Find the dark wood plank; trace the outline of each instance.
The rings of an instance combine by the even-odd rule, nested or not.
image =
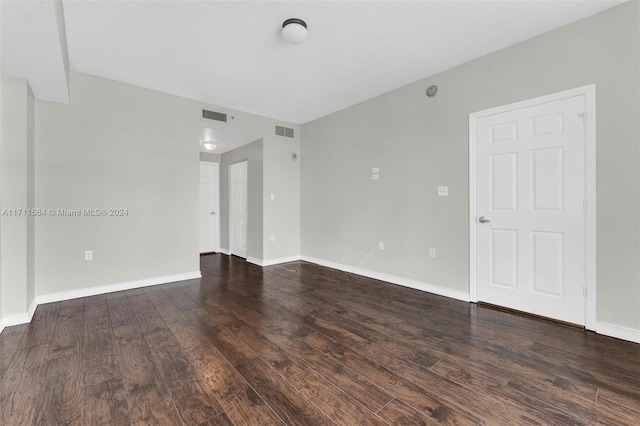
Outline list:
[[[303,398],[301,394],[298,392],[264,362],[260,360],[251,360],[237,366],[239,372],[256,391],[272,408],[279,417],[287,424],[322,425],[329,425],[333,423],[323,412]]]
[[[199,373],[217,398],[226,413],[235,424],[263,425],[275,425],[282,424],[281,420],[254,390],[212,344],[206,351],[194,348],[189,351],[191,358],[196,365]]]
[[[199,425],[223,412],[222,407],[214,395],[210,382],[198,380],[192,377],[174,383],[171,387],[171,391],[174,403],[184,424],[187,425]]]
[[[39,305],[22,339],[19,348],[23,349],[51,342],[57,324],[60,308],[60,304],[51,303],[49,304]]]
[[[85,321],[91,319],[104,316],[108,316],[109,312],[107,304],[105,295],[98,295],[85,298],[85,302],[84,317]]]
[[[34,415],[38,397],[43,384],[42,370],[48,357],[49,351],[49,344],[42,344],[18,351],[6,373],[0,389],[0,425],[29,425]]]
[[[488,369],[480,368],[470,363],[457,363],[447,359],[443,359],[429,369],[431,371],[459,384],[474,388],[480,389],[493,386],[506,386],[512,374],[499,369]]]
[[[438,423],[450,425],[478,425],[480,419],[442,398],[430,388],[421,387],[410,381],[396,375],[386,368],[374,363],[356,352],[352,351],[336,342],[326,338],[318,334],[307,336],[304,340],[311,345],[327,354],[394,395],[416,409],[430,416]]]
[[[76,305],[60,309],[58,320],[51,344],[49,358],[53,358],[68,357],[72,355],[80,353],[83,341],[84,325],[84,304],[82,305]]]
[[[225,413],[222,413],[212,418],[201,424],[203,426],[233,426],[233,424],[229,418]]]
[[[603,408],[609,410],[617,412],[626,417],[632,420],[640,422],[640,399],[630,398],[624,395],[621,395],[604,388],[599,388],[597,392],[597,403],[599,412],[604,412]]]
[[[198,318],[212,326],[216,330],[220,330],[238,337],[254,354],[256,354],[284,377],[287,378],[299,373],[307,368],[306,363],[284,352],[281,348],[259,333],[247,324],[236,317],[230,315],[216,314],[215,317],[202,310],[199,311]]]
[[[126,394],[130,407],[145,403],[152,401],[159,400],[166,394],[166,390],[152,360],[152,356],[148,347],[142,339],[137,339],[121,345],[116,345],[114,349],[117,357],[117,362],[121,369],[122,378],[124,383]]]
[[[16,353],[19,344],[22,338],[22,334],[9,334],[5,335],[3,331],[3,334],[0,338],[0,383],[1,383],[7,370],[9,367],[11,361]]]
[[[436,421],[420,413],[407,405],[398,399],[394,399],[378,411],[377,415],[391,425],[404,425],[425,426],[438,424]]]
[[[107,316],[102,316],[86,319],[85,315],[83,338],[83,353],[86,355],[94,355],[105,354],[110,352],[113,342],[113,336],[111,324]]]
[[[171,322],[187,320],[188,318],[181,309],[170,300],[169,302],[161,305],[157,305],[156,308],[159,314],[166,323],[171,323]]]
[[[120,378],[120,367],[117,363],[117,356],[112,352],[105,353],[100,353],[91,355],[87,354],[83,359],[83,374],[84,382],[86,386],[96,385],[103,382],[115,379]]]
[[[30,324],[8,327],[0,335],[0,424],[84,424],[269,425],[274,424],[523,425],[560,424],[637,425],[640,414],[640,345],[544,321],[454,300],[299,261],[262,268],[233,257],[214,255],[200,258],[203,278],[41,305]]]
[[[170,397],[165,396],[155,400],[150,400],[141,402],[130,407],[131,419],[131,424],[140,426],[157,425],[181,425],[182,423],[179,415]]]
[[[104,425],[108,424],[119,425],[128,425],[131,423],[129,415],[126,393],[122,381],[114,379],[98,383],[85,388],[85,395],[83,409],[83,423],[86,425]]]
[[[45,367],[43,384],[35,411],[34,424],[54,424],[77,425],[82,424],[82,410],[84,393],[82,375],[82,360],[80,354],[74,354],[59,358],[54,358],[49,360]]]
[[[106,299],[110,318],[113,327],[117,327],[134,323],[136,322],[135,314],[129,302],[128,298],[124,292],[117,292],[115,293],[110,293],[106,295]]]
[[[294,354],[299,358],[305,360],[309,365],[313,369],[346,393],[348,395],[373,412],[375,412],[392,400],[394,397],[383,389],[336,361],[332,358],[317,350],[305,342],[296,340],[288,342],[282,342],[284,349]]]
[[[153,286],[151,287],[144,287],[144,291],[147,295],[151,301],[156,307],[167,303],[171,303],[171,300],[164,290],[159,286]]]
[[[289,382],[294,388],[331,418],[335,423],[345,423],[375,425],[386,425],[384,421],[319,374],[311,369],[302,372],[289,380]]]

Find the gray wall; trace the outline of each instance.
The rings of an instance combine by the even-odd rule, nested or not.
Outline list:
[[[43,217],[36,220],[36,290],[39,295],[199,271],[199,225],[198,216],[199,194],[198,186],[199,178],[198,144],[199,128],[199,103],[182,98],[72,72],[70,85],[71,105],[65,105],[43,101],[36,101],[36,205],[42,208],[119,208],[128,209],[128,215],[123,217]],[[84,252],[87,248],[94,251],[94,261],[84,261]]]
[[[248,171],[248,204],[247,245],[248,251],[247,256],[256,259],[263,260],[263,139],[254,142],[221,155],[220,170],[220,232],[221,249],[230,250],[229,237],[229,166],[246,160]]]
[[[266,220],[263,189],[266,182],[277,191],[295,190],[285,202],[269,206],[272,216],[288,215],[299,207],[299,191],[288,180],[299,181],[299,167],[286,168],[287,173],[267,173],[263,168],[263,153],[267,144],[290,152],[299,150],[299,141],[275,136],[275,124],[291,127],[298,133],[299,127],[263,117],[74,72],[70,77],[71,105],[65,105],[44,101],[36,101],[35,140],[35,204],[41,208],[126,208],[130,213],[124,217],[44,217],[35,219],[35,295],[43,295],[199,271],[199,159],[223,162],[218,154],[200,153],[198,141],[202,127],[218,127],[236,133],[263,135],[263,141],[225,156],[233,162],[234,155],[243,155],[250,160],[250,196],[252,200],[250,216],[250,256],[262,261],[266,253],[263,241],[263,233],[271,233],[274,225]],[[278,243],[289,256],[299,254],[299,225],[293,220],[283,232],[293,236]],[[201,119],[201,108],[223,111],[235,118],[227,124]],[[221,217],[221,242],[225,247],[228,221]],[[227,189],[225,166],[221,163],[221,197]],[[94,250],[94,261],[84,261],[84,250]],[[274,167],[278,168],[277,160],[290,162],[288,156],[274,158]]]
[[[28,83],[25,79],[2,76],[2,95],[1,102],[3,121],[0,150],[0,204],[3,209],[30,209],[34,207],[34,98]],[[34,217],[23,213],[18,215],[3,215],[0,219],[0,265],[0,291],[3,305],[2,312],[5,317],[11,317],[8,322],[20,321],[34,299],[35,290],[34,275]]]
[[[264,217],[265,223],[270,225],[264,229],[265,260],[280,260],[300,255],[300,161],[291,159],[291,154],[295,152],[299,158],[300,152],[299,131],[295,125],[296,139],[291,139],[279,137],[273,138],[265,144],[264,159],[265,178],[264,187],[264,202],[265,208]],[[275,236],[273,242],[271,239],[271,235]],[[275,196],[271,201],[271,194]]]
[[[199,156],[200,161],[202,161],[220,163],[220,155],[218,154],[205,152],[201,152],[200,151]]]
[[[302,127],[301,167],[301,251],[303,255],[354,266],[380,241],[385,241],[385,250],[373,252],[362,264],[362,268],[467,292],[469,287],[468,250],[468,115],[473,112],[593,83],[597,84],[597,253],[597,321],[640,329],[640,259],[639,148],[639,23],[638,2],[630,2],[595,16],[436,75],[309,123]],[[424,91],[431,83],[440,86],[436,98],[427,98]],[[449,185],[449,197],[436,197],[438,185]],[[371,181],[371,167],[380,167],[380,181]],[[437,259],[428,258],[429,247],[437,248]]]

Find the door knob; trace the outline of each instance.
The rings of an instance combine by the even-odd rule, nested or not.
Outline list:
[[[488,219],[484,216],[480,216],[478,219],[479,222],[482,223],[487,223],[492,221]]]

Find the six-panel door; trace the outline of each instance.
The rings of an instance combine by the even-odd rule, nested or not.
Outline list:
[[[585,131],[583,119],[585,104],[584,95],[480,118],[476,122],[476,217],[485,216],[490,222],[476,224],[476,275],[478,300],[569,322],[585,325],[585,301],[584,297],[585,275]]]

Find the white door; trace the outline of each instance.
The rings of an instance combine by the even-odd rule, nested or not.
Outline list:
[[[230,253],[237,256],[247,258],[247,233],[248,211],[248,180],[247,161],[230,165]]]
[[[218,206],[219,198],[218,163],[202,162],[200,164],[200,253],[218,252],[219,248],[219,215]]]
[[[478,118],[475,123],[475,192],[476,287],[478,300],[576,324],[585,325],[586,246],[585,139],[585,95],[580,95],[564,99]]]

